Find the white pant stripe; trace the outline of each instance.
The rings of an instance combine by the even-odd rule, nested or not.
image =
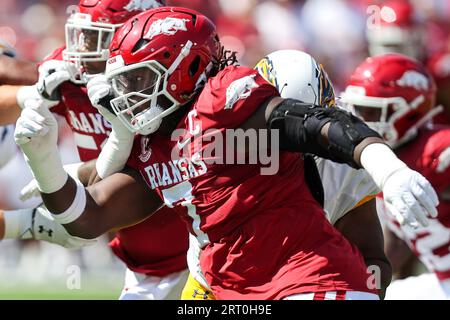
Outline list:
[[[284,300],[314,300],[314,293],[307,293],[305,294],[297,294],[291,295],[283,299]]]
[[[379,300],[379,299],[378,295],[372,293],[355,291],[347,291],[345,295],[345,299],[343,300]],[[294,294],[286,297],[282,300],[314,300],[315,294],[316,293],[304,293],[302,294]],[[325,292],[325,296],[323,300],[336,300],[337,292],[335,291]]]
[[[336,291],[329,291],[331,292],[326,292],[325,297],[324,301],[325,300],[336,300],[336,293],[337,295]]]

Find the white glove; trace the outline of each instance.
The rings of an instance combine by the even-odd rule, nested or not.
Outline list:
[[[438,198],[430,183],[419,173],[407,167],[405,167],[391,174],[386,181],[383,188],[383,196],[388,210],[397,220],[401,224],[407,224],[414,228],[419,227],[419,224],[425,227],[429,225],[428,217],[436,218],[438,214],[436,207],[438,204]]]
[[[94,76],[88,80],[86,87],[87,87],[87,93],[91,103],[95,108],[99,109],[99,111],[108,121],[112,121],[116,116],[104,108],[101,104],[101,100],[109,95],[113,95],[113,90],[111,84],[107,78],[104,74],[99,74]]]
[[[19,197],[21,201],[26,201],[34,197],[40,197],[40,193],[38,187],[37,181],[33,178],[26,186],[21,189]],[[79,179],[78,174],[78,168],[85,163],[81,162],[80,163],[76,163],[64,165],[64,169],[69,175],[70,176],[75,179]]]
[[[5,239],[30,239],[41,240],[57,244],[69,249],[77,249],[94,244],[98,241],[95,239],[84,239],[70,235],[61,224],[57,223],[45,207],[42,205],[36,208],[11,211],[4,211],[5,233]]]
[[[20,87],[16,94],[16,97],[17,103],[21,109],[25,109],[25,102],[30,99],[37,100],[42,100],[44,104],[47,108],[51,108],[59,103],[59,100],[50,100],[45,98],[39,93],[37,89],[37,84],[29,86],[24,86]]]
[[[17,102],[21,109],[25,109],[25,102],[30,99],[42,99],[46,107],[50,108],[58,104],[60,100],[56,91],[55,91],[63,82],[70,81],[76,82],[76,77],[79,77],[80,73],[75,64],[63,61],[55,60],[50,60],[43,63],[39,68],[39,77],[38,81],[35,85],[27,86],[22,86],[17,92],[16,96]]]
[[[428,217],[436,218],[438,214],[436,207],[439,203],[437,195],[430,183],[421,174],[408,168],[406,164],[399,159],[397,157],[389,147],[383,144],[377,143],[369,145],[362,150],[361,157],[361,163],[371,176],[378,187],[382,190],[386,206],[401,225],[407,224],[414,228],[418,228],[419,224],[425,227],[429,225]]]
[[[103,179],[112,174],[118,172],[124,168],[132,150],[134,135],[131,131],[127,129],[119,119],[100,104],[102,99],[105,98],[113,92],[110,84],[105,75],[97,75],[88,81],[87,85],[88,95],[93,106],[98,109],[101,114],[111,123],[112,130],[96,162],[96,169],[99,176]]]
[[[26,107],[22,112],[16,124],[15,135],[15,140],[22,150],[26,161],[31,170],[41,192],[48,193],[52,193],[62,188],[67,181],[68,176],[63,167],[57,147],[58,131],[57,121],[51,113],[40,101],[34,100],[26,100]]]
[[[79,71],[75,64],[69,62],[57,60],[48,60],[42,64],[39,68],[39,79],[37,83],[37,90],[44,98],[52,100],[59,100],[55,91],[61,84],[67,81],[74,81],[79,73]]]

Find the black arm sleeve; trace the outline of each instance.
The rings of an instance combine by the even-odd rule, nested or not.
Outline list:
[[[294,99],[286,99],[277,106],[272,112],[268,120],[268,125],[269,129],[278,129],[280,132],[280,149],[287,151],[309,153],[341,163],[346,163],[355,168],[359,168],[353,158],[354,148],[363,140],[368,137],[380,137],[378,133],[371,129],[361,120],[350,113],[336,107],[328,108],[318,107],[310,104],[306,104]],[[329,146],[323,146],[319,144],[317,139],[323,126],[329,122],[331,122],[328,134]]]

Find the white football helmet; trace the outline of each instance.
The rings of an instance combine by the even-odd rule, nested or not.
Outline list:
[[[291,98],[299,100],[303,102],[325,107],[332,107],[335,103],[335,98],[333,86],[327,74],[321,65],[310,55],[304,52],[296,50],[280,50],[269,54],[258,63],[255,68],[265,79],[277,88],[282,98]]]

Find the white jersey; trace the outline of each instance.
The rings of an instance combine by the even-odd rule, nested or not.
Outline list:
[[[380,191],[371,178],[365,170],[356,170],[345,164],[341,164],[328,160],[316,157],[315,159],[319,174],[322,181],[324,192],[324,210],[330,223],[334,225],[337,221],[368,197],[375,197]],[[187,256],[188,267],[191,274],[205,289],[210,289],[201,271],[199,259],[201,251],[201,246],[196,237],[191,234],[189,238],[190,241]]]
[[[12,126],[0,126],[0,168],[1,168],[13,158],[15,154],[16,150],[16,145],[14,141],[14,127]]]
[[[316,158],[316,163],[322,182],[324,190],[324,210],[330,223],[334,225],[338,220],[355,207],[366,198],[376,196],[380,191],[369,175],[366,170],[356,170],[345,164],[341,164],[321,158]]]

